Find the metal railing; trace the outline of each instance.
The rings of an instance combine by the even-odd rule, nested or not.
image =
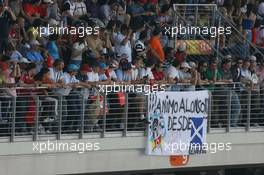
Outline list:
[[[64,139],[61,137],[80,139],[87,137],[106,137],[107,134],[115,134],[119,137],[137,134],[143,135],[148,124],[146,114],[147,96],[141,93],[111,93],[107,94],[99,93],[95,93],[91,96],[92,90],[90,92],[90,97],[87,99],[83,92],[87,93],[87,89],[80,88],[73,91],[67,96],[58,95],[54,94],[52,90],[46,95],[39,93],[44,88],[38,88],[26,89],[18,88],[16,97],[7,96],[3,93],[0,97],[0,141],[14,141],[22,139],[31,140],[36,140],[47,139],[51,137],[54,139]],[[243,132],[253,130],[262,130],[264,125],[264,89],[254,90],[245,87],[240,84],[229,84],[217,83],[215,84],[205,84],[197,86],[195,90],[202,90],[206,89],[211,92],[209,105],[208,132],[217,131],[229,132],[234,131]],[[174,91],[184,91],[189,90],[189,84],[183,84],[179,85],[174,85]],[[1,89],[2,93],[8,89]]]
[[[178,34],[172,39],[174,43],[174,47],[177,46],[177,41],[182,40],[187,43],[191,40],[201,40],[208,45],[206,46],[210,48],[211,52],[210,56],[214,56],[221,59],[226,55],[231,55],[235,58],[245,58],[251,55],[255,55],[257,54],[263,57],[264,55],[261,50],[248,39],[247,35],[243,33],[243,31],[239,30],[238,26],[226,16],[216,4],[174,4],[173,21],[173,26],[177,26],[181,25],[186,26],[190,26],[194,28],[207,27],[209,30],[212,26],[217,28],[222,27],[231,31],[231,34],[221,34],[217,33],[216,37],[211,37],[207,34],[201,34],[197,33],[193,34],[179,35]],[[189,50],[196,49],[197,46],[188,43]],[[207,59],[208,54],[203,55],[198,55],[200,59]],[[189,55],[190,59],[197,59],[197,55]]]

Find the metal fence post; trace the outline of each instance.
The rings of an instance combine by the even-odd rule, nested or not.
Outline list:
[[[35,127],[33,137],[33,141],[36,141],[38,139],[38,135],[39,121],[38,123],[39,119],[39,96],[36,96],[35,100],[36,98],[36,108],[35,123]]]
[[[59,95],[59,114],[58,118],[59,116],[58,120],[59,124],[58,122],[58,129],[57,140],[60,140],[61,136],[62,128],[62,108],[63,110],[62,105],[63,105],[62,102],[62,95]]]
[[[246,127],[246,131],[249,131],[250,129],[250,120],[251,116],[250,118],[251,112],[251,89],[248,89],[248,95],[247,102],[248,100],[247,109],[247,120]]]
[[[16,123],[16,97],[13,97],[12,100],[12,104],[13,102],[12,107],[12,118],[11,131],[10,142],[13,142],[15,138],[15,129],[16,125],[15,127]]]
[[[228,96],[227,111],[228,111],[227,116],[227,125],[226,132],[229,132],[230,131],[231,121],[231,109],[232,111],[231,102],[231,90],[228,91]]]
[[[148,136],[148,131],[150,126],[149,119],[149,103],[150,99],[149,101],[150,95],[145,95],[145,99],[146,103],[145,102],[146,108],[146,117],[145,115],[146,119],[146,122],[147,120],[146,125],[144,132],[144,136]]]
[[[207,128],[207,132],[210,133],[211,126],[211,122],[212,108],[212,93],[213,92],[209,91],[209,95],[208,108],[208,115]]]
[[[103,120],[102,135],[103,139],[105,137],[106,129],[106,110],[105,112],[106,107],[106,103],[107,103],[106,99],[107,97],[105,93],[104,92],[103,99],[103,110],[104,108],[103,113]]]
[[[79,135],[79,139],[82,139],[83,137],[84,130],[84,126],[85,112],[85,107],[86,107],[85,103],[86,105],[85,101],[85,97],[83,96],[80,98],[82,99],[81,110],[81,114],[80,118],[81,116],[80,120],[81,118],[80,122],[80,126],[78,126],[80,130]]]
[[[124,127],[123,136],[127,136],[128,121],[128,93],[125,93],[125,114],[124,118],[125,116],[124,121]]]

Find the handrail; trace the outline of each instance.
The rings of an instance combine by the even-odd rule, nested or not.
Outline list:
[[[206,7],[210,6],[213,7],[217,7],[217,4],[180,4],[176,3],[178,4],[173,4],[173,5],[175,11],[175,7],[178,6],[202,6]]]
[[[224,22],[227,22],[230,27],[232,27],[233,31],[234,29],[236,33],[237,32],[242,39],[243,36],[239,30],[231,23],[233,22],[229,22],[231,21],[223,15],[220,11],[216,11],[216,12],[221,18],[225,20]],[[264,57],[264,54],[253,44],[251,43],[253,42],[251,42],[245,38],[245,41],[259,53]]]
[[[48,84],[43,84],[40,86],[13,86],[12,88],[16,90],[25,89],[53,89],[64,88],[71,87],[69,86],[61,87],[49,88]],[[239,84],[243,85],[244,84],[240,82],[236,82],[230,83],[222,81],[217,81],[219,82],[212,82],[214,83],[207,82],[203,82],[198,85],[235,85]],[[168,83],[153,83],[156,85],[162,85],[169,86],[176,85],[180,86],[185,85],[194,85],[190,83],[178,83],[174,84]],[[116,85],[135,85],[140,86],[149,85],[151,84],[140,84],[134,83],[136,84],[130,83],[121,83],[115,82]],[[1,85],[0,90],[5,90],[11,87],[6,87],[2,86]],[[77,88],[86,88],[86,87],[79,85],[78,85],[74,87]],[[114,83],[110,83],[108,84],[103,84],[106,85],[114,85]],[[100,85],[95,85],[91,87],[97,87]]]

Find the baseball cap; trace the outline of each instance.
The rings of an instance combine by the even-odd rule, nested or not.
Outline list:
[[[19,61],[19,63],[31,63],[27,58],[23,57],[21,57]]]
[[[227,55],[223,58],[226,59],[232,59],[232,56],[231,55]]]
[[[249,57],[249,61],[257,61],[257,60],[256,56],[252,55],[250,56]]]
[[[99,67],[102,69],[106,69],[107,68],[106,64],[101,62],[100,64],[99,62]]]
[[[113,68],[117,68],[119,64],[116,60],[114,60],[110,63],[110,67]]]
[[[39,45],[37,46],[41,45],[38,40],[31,40],[30,44],[31,46],[34,45]]]
[[[43,3],[51,4],[55,3],[51,0],[43,0]]]
[[[145,50],[144,45],[140,44],[137,44],[135,47],[135,51],[138,52],[143,52]]]
[[[192,61],[192,62],[189,63],[189,66],[192,68],[196,68],[197,67],[196,63]]]
[[[79,67],[77,65],[73,64],[69,64],[67,68],[68,71],[78,71]]]
[[[191,68],[187,62],[183,62],[181,65],[182,68],[186,68],[191,69]]]
[[[81,67],[81,71],[90,72],[91,70],[91,69],[88,64],[83,64]]]

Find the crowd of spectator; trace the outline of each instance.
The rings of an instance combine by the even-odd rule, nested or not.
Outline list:
[[[255,56],[248,53],[240,57],[227,53],[222,60],[211,55],[207,60],[194,60],[190,61],[186,45],[182,44],[175,50],[170,43],[171,38],[164,34],[163,27],[173,23],[173,3],[216,3],[222,10],[227,18],[240,29],[247,42],[249,41],[261,50],[264,44],[264,28],[262,24],[264,12],[264,1],[229,0],[137,0],[10,0],[0,0],[0,83],[2,87],[9,87],[1,89],[1,113],[0,120],[5,123],[8,118],[6,114],[8,104],[13,103],[12,98],[17,98],[16,110],[18,126],[22,130],[29,125],[34,125],[36,101],[34,97],[37,93],[46,97],[42,100],[49,104],[53,104],[55,117],[48,120],[55,120],[58,115],[58,101],[62,101],[62,120],[66,129],[78,130],[81,102],[77,99],[84,98],[85,102],[85,113],[94,115],[93,120],[86,123],[88,131],[94,129],[100,121],[98,117],[108,112],[112,122],[111,127],[123,128],[116,123],[121,120],[116,120],[116,112],[110,104],[102,109],[102,99],[95,87],[101,84],[110,84],[114,82],[122,84],[169,84],[168,89],[173,91],[207,89],[214,90],[218,87],[231,91],[231,126],[237,126],[241,120],[245,120],[247,112],[242,110],[247,103],[248,88],[250,89],[255,117],[253,124],[261,123],[259,115],[263,100],[264,60],[261,56]],[[90,35],[69,34],[51,34],[47,32],[43,37],[34,29],[48,26],[57,27],[98,27],[99,31]],[[142,95],[134,95],[135,101],[140,102],[139,121],[145,118]],[[122,94],[115,94],[119,104],[122,108],[124,103]],[[215,120],[217,125],[225,124],[226,120],[219,118]],[[42,86],[47,88],[33,90],[28,87]],[[249,46],[242,44],[240,48],[244,52]],[[232,87],[218,84],[233,84]],[[97,101],[101,105],[97,111]]]

